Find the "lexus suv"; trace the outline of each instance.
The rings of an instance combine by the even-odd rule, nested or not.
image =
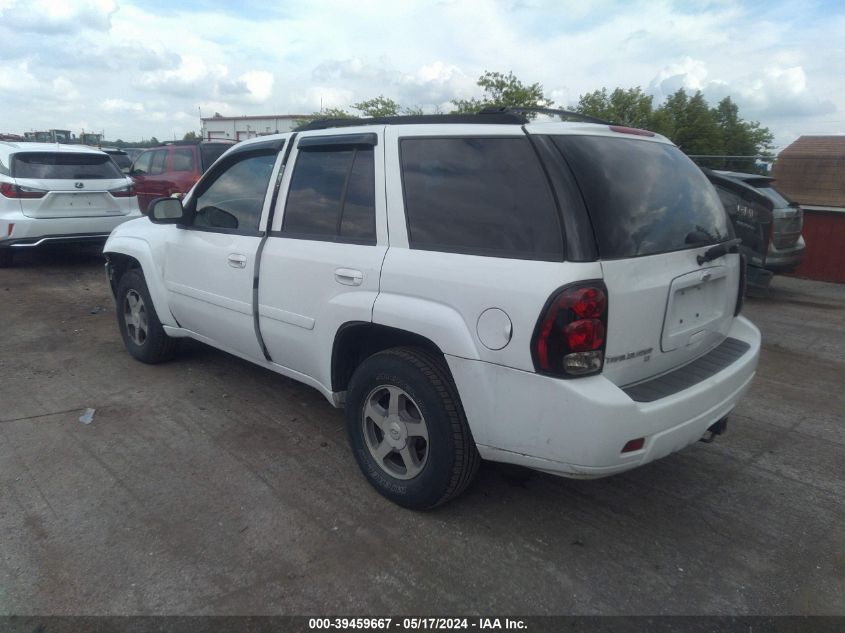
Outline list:
[[[37,143],[0,142],[0,266],[11,265],[14,253],[47,245],[61,243],[103,242],[118,224],[140,215],[133,185],[106,153],[85,146]]]
[[[104,247],[120,332],[130,355],[149,364],[172,358],[180,338],[194,338],[319,390],[333,406],[345,407],[349,445],[365,477],[383,496],[409,508],[430,508],[455,497],[470,483],[481,458],[516,464],[567,477],[592,478],[621,473],[718,434],[756,372],[760,332],[741,315],[743,270],[732,228],[716,192],[702,172],[665,137],[561,111],[570,121],[531,122],[521,110],[465,114],[315,121],[295,132],[249,140],[227,150],[184,199],[162,198],[151,204],[148,218],[118,226]]]

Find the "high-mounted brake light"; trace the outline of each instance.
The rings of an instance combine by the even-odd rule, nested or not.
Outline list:
[[[0,192],[4,197],[18,199],[35,199],[40,198],[46,195],[47,191],[18,185],[10,183],[0,183]]]
[[[532,341],[532,354],[537,372],[564,377],[582,376],[601,372],[605,349],[608,306],[606,288],[602,282],[596,281],[569,286],[558,291],[548,302],[537,324]]]
[[[109,193],[114,197],[122,198],[125,197],[134,197],[136,194],[134,183],[126,186],[115,189],[109,190]]]
[[[642,136],[653,137],[655,136],[655,133],[650,131],[637,128],[622,126],[612,125],[608,127],[612,131],[619,133],[629,134]]]

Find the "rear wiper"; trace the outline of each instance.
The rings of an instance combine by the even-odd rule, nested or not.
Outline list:
[[[723,256],[731,252],[735,252],[738,245],[742,242],[742,238],[735,238],[716,245],[706,251],[702,254],[697,256],[697,261],[699,265],[703,264]]]

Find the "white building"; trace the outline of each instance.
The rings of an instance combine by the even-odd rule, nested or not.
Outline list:
[[[264,135],[287,132],[297,126],[298,122],[304,120],[308,115],[280,115],[225,117],[215,112],[214,117],[202,118],[202,138],[207,140],[214,139],[226,139],[239,141]]]

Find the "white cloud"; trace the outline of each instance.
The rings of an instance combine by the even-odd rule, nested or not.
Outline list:
[[[506,2],[459,0],[452,2],[365,0],[356,3],[334,0],[318,3],[295,0],[259,9],[240,4],[191,3],[203,8],[189,9],[178,3],[157,10],[137,0],[0,0],[0,86],[15,86],[5,92],[4,128],[15,132],[36,126],[65,127],[82,120],[125,138],[168,136],[173,125],[196,130],[199,105],[204,114],[308,113],[323,107],[349,107],[352,103],[382,94],[406,106],[448,109],[450,100],[480,95],[476,80],[485,70],[512,71],[526,83],[540,82],[558,105],[573,105],[581,94],[600,88],[643,86],[660,98],[680,87],[702,90],[711,102],[729,94],[740,106],[740,115],[791,131],[806,126],[818,134],[829,119],[841,120],[833,104],[845,102],[845,58],[838,43],[845,28],[845,7],[814,15],[812,6],[793,0],[775,0],[762,6],[721,0],[696,5],[646,1],[510,0]]]
[[[143,104],[138,102],[131,102],[121,99],[110,98],[105,100],[102,105],[103,110],[110,112],[126,112],[139,113],[144,112],[145,109]]]
[[[58,0],[28,0],[24,2],[6,2],[0,8],[0,16],[7,27],[19,31],[49,34],[62,33],[71,33],[86,29],[98,31],[109,31],[111,14],[117,10],[117,6],[113,0],[77,0],[73,2]]]

